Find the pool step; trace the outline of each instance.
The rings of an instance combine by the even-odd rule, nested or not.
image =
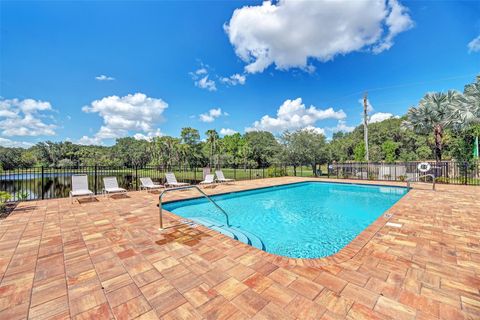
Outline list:
[[[228,227],[220,222],[217,222],[208,218],[200,217],[195,217],[190,219],[196,222],[219,232],[234,239],[250,245],[257,248],[261,250],[265,250],[265,247],[263,243],[260,238],[253,234],[247,231],[232,226]]]
[[[264,244],[259,237],[247,231],[243,230],[240,232],[242,232],[247,236],[249,240],[249,244],[254,247],[261,250],[265,250],[265,248]]]
[[[235,234],[232,232],[222,227],[212,225],[212,226],[208,227],[223,234],[234,239],[237,239]]]

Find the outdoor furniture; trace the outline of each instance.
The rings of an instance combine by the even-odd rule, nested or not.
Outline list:
[[[142,177],[144,178],[140,178],[140,180],[141,184],[140,189],[151,190],[163,188],[164,186],[160,184],[155,184],[150,177]]]
[[[216,173],[217,178],[217,182],[224,183],[233,182],[236,180],[232,179],[229,179],[225,178],[225,177],[222,170],[217,170]]]
[[[178,182],[173,172],[169,172],[165,174],[167,182],[165,184],[166,187],[177,187],[186,186],[190,184],[188,183],[182,183]]]
[[[202,181],[198,184],[200,185],[204,185],[205,186],[209,185],[211,186],[215,185],[215,183],[214,174],[207,174],[205,177],[204,181]]]
[[[107,195],[111,193],[126,193],[127,191],[128,190],[119,187],[118,185],[117,178],[115,177],[104,177],[103,180],[104,184],[104,188],[103,191],[104,195]]]
[[[88,176],[85,174],[75,174],[73,175],[72,176],[72,189],[69,193],[71,203],[73,203],[73,197],[88,196],[93,197],[94,193],[88,189]]]

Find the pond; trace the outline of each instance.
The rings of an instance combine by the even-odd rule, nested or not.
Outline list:
[[[0,190],[8,192],[12,197],[9,201],[44,199],[68,197],[71,189],[71,176],[74,174],[80,174],[83,172],[49,172],[33,171],[31,172],[25,172],[0,174]],[[120,187],[129,190],[136,190],[138,182],[134,170],[129,171],[107,172],[97,172],[97,175],[85,172],[88,175],[89,189],[97,194],[101,194],[103,187],[102,177],[115,176]],[[154,181],[162,183],[164,178],[164,173],[160,171],[145,173],[138,176],[150,176]],[[199,182],[193,177],[184,177],[183,181],[190,183],[194,183]],[[176,176],[180,180],[181,174]]]

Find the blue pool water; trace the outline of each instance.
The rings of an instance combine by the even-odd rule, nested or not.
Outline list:
[[[407,188],[316,182],[306,182],[288,185],[220,195],[212,197],[229,215],[231,225],[254,234],[263,241],[266,251],[278,255],[297,258],[316,258],[328,256],[337,252],[349,243],[362,231],[401,198],[407,192]],[[163,205],[165,209],[185,218],[198,218],[204,217],[225,225],[225,216],[212,204],[204,198],[167,203]]]

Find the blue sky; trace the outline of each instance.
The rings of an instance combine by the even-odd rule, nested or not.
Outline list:
[[[269,130],[276,134],[286,129],[313,128],[329,136],[337,130],[350,130],[361,122],[361,99],[364,91],[368,89],[373,122],[403,114],[428,91],[462,90],[465,83],[472,82],[480,70],[480,4],[476,1],[455,2],[451,1],[379,1],[364,2],[339,1],[333,5],[322,1],[297,2],[287,1],[263,4],[259,1],[180,1],[110,1],[46,2],[2,1],[0,25],[0,146],[24,146],[44,140],[80,142],[111,145],[116,137],[128,135],[143,138],[161,134],[178,136],[182,127],[189,126],[199,129],[202,134],[211,127],[225,133],[249,130]]]

